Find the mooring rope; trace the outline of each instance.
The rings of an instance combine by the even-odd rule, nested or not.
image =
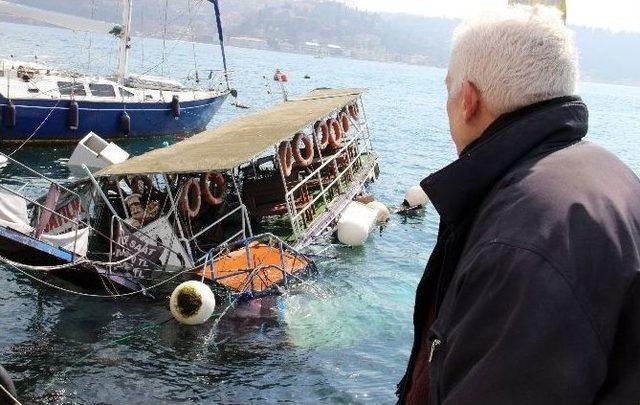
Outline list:
[[[75,291],[47,282],[29,273],[10,263],[6,263],[22,274],[34,280],[51,288],[79,296],[97,298],[117,298],[131,296],[144,293],[159,287],[171,281],[184,274],[195,271],[195,268],[186,269],[149,287],[144,287],[143,289],[126,293],[114,294],[107,295],[101,294],[92,294]]]
[[[57,107],[62,99],[61,97],[55,104],[53,107],[51,107],[49,112],[42,122],[39,125],[32,133],[29,137],[22,142],[19,146],[8,155],[10,157],[20,150],[23,147],[32,139],[41,128],[51,115],[52,113]]]
[[[0,256],[0,262],[31,271],[39,271],[46,272],[71,268],[83,264],[87,264],[95,266],[100,266],[104,267],[121,265],[133,259],[142,252],[138,251],[130,256],[115,262],[111,262],[93,261],[86,258],[82,258],[74,262],[50,266],[43,266],[29,265],[13,261],[1,255]]]

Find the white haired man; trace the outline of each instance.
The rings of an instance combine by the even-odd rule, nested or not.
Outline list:
[[[465,22],[455,31],[447,81],[449,126],[460,159],[423,180],[421,184],[441,217],[437,242],[416,292],[414,316],[414,343],[406,374],[397,387],[401,404],[640,404],[640,181],[628,167],[602,148],[582,140],[588,127],[587,107],[574,95],[578,73],[576,52],[570,32],[565,28],[558,14],[545,7],[514,6],[486,17]]]

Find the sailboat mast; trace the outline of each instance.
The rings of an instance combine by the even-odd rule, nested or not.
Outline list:
[[[120,39],[121,41],[119,53],[119,59],[117,75],[117,80],[119,84],[123,84],[128,70],[128,54],[130,46],[130,33],[132,13],[132,0],[123,0],[123,31]]]
[[[229,75],[227,67],[226,57],[224,45],[224,35],[222,27],[221,16],[218,0],[209,0],[214,6],[215,17],[216,19],[216,23],[219,39],[219,43],[221,51],[224,71],[225,78],[228,89],[230,85],[229,79]]]

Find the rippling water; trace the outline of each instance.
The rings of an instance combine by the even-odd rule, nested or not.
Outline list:
[[[167,301],[151,302],[140,298],[105,300],[77,297],[42,287],[8,269],[0,268],[0,361],[14,377],[19,396],[27,403],[257,403],[270,402],[315,403],[393,403],[395,386],[404,369],[412,340],[411,320],[414,290],[435,241],[438,219],[431,206],[423,213],[409,217],[396,216],[361,249],[331,247],[339,259],[322,263],[320,276],[286,297],[284,308],[279,314],[264,318],[225,317],[215,331],[211,323],[197,327],[185,327],[168,320]],[[434,68],[308,56],[232,48],[227,50],[240,102],[255,109],[278,101],[277,93],[268,94],[263,75],[270,77],[277,66],[289,73],[292,94],[323,86],[369,87],[364,103],[374,136],[374,146],[380,155],[381,177],[372,189],[377,198],[391,206],[399,204],[406,189],[455,158],[455,150],[449,139],[445,110],[444,70]],[[640,174],[640,88],[582,83],[579,90],[592,111],[589,140],[605,145]],[[25,58],[37,53],[40,61],[60,66],[87,68],[88,36],[60,30],[0,23],[1,56]],[[26,147],[14,156],[51,177],[62,180],[70,175],[61,160],[70,156],[71,147]],[[92,37],[90,72],[108,73],[115,61],[113,40]],[[171,42],[168,73],[181,79],[194,67],[190,43]],[[160,57],[161,41],[134,42],[134,71],[145,71]],[[199,66],[218,66],[217,47],[197,44]],[[39,183],[13,167],[2,172],[1,181],[14,181],[18,176],[29,182],[28,191]],[[159,146],[162,140],[120,144],[135,154]],[[226,104],[212,125],[245,113]]]

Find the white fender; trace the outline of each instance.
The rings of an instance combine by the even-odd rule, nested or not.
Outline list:
[[[421,186],[417,185],[412,187],[406,192],[405,196],[405,200],[409,205],[410,208],[414,208],[420,206],[426,206],[429,201],[428,197],[424,191]]]
[[[371,208],[364,204],[353,201],[347,207],[342,214],[337,226],[337,236],[339,241],[344,244],[351,246],[358,246],[363,245],[376,223],[378,214],[377,210]]]
[[[386,222],[390,219],[390,212],[387,206],[384,204],[378,201],[372,201],[367,204],[367,206],[377,211],[377,220],[379,223]]]

